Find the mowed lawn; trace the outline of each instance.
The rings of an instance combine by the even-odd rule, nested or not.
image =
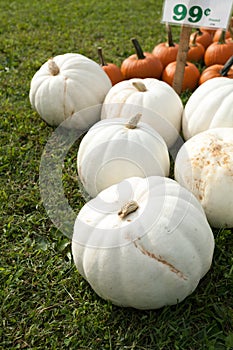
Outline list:
[[[90,0],[22,0],[12,1],[0,0],[1,23],[0,28],[0,110],[1,141],[0,166],[1,171],[0,198],[1,255],[0,262],[0,349],[76,349],[105,349],[212,350],[233,350],[233,234],[232,230],[213,230],[216,244],[212,266],[193,294],[177,305],[156,310],[141,311],[117,307],[99,298],[76,270],[71,256],[70,239],[56,228],[44,208],[40,193],[39,180],[40,161],[44,148],[54,129],[46,124],[31,107],[28,99],[31,78],[43,63],[52,56],[69,52],[80,53],[98,62],[97,47],[102,46],[106,60],[120,65],[121,61],[134,52],[131,41],[131,37],[137,37],[144,51],[151,51],[156,44],[166,40],[165,28],[161,21],[163,1],[143,0],[94,1]],[[66,157],[63,172],[63,183],[66,196],[76,214],[85,202],[79,189],[76,167],[77,144],[73,144]],[[173,27],[175,42],[179,40],[179,27]],[[182,96],[184,104],[187,96]]]

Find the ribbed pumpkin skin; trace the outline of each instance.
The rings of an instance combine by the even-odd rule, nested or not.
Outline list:
[[[29,96],[30,102],[32,106],[45,121],[50,125],[57,126],[76,113],[84,109],[89,110],[81,125],[77,122],[77,126],[85,129],[88,128],[98,121],[100,116],[101,105],[107,93],[112,86],[111,81],[99,65],[94,61],[83,55],[74,53],[67,53],[65,54],[56,56],[43,64],[33,77],[31,81]],[[55,73],[51,73],[50,66],[51,60],[56,67]]]
[[[121,71],[125,79],[138,78],[155,78],[159,79],[161,76],[163,68],[163,66],[159,59],[153,55],[154,54],[148,52],[144,52],[145,59],[138,59],[138,55],[134,54],[125,59],[122,63],[121,67]]]
[[[175,179],[183,186],[193,193],[202,205],[207,217],[208,221],[212,227],[219,228],[233,228],[233,183],[232,179],[233,159],[233,127],[228,127],[219,128],[215,127],[201,132],[192,137],[182,145],[178,152],[175,163]]]
[[[201,43],[203,45],[205,49],[212,43],[212,38],[209,32],[208,32],[204,30],[202,32],[197,35],[196,42]],[[196,33],[195,32],[190,35],[190,41],[192,41]]]
[[[144,177],[154,175],[168,176],[170,167],[169,153],[165,142],[161,136],[146,123],[139,122],[136,128],[128,128],[127,125],[128,120],[124,118],[114,118],[100,121],[90,128],[81,141],[78,151],[77,160],[77,166],[79,177],[86,191],[91,197],[95,197],[102,190],[126,178],[133,176],[137,176]]]
[[[213,38],[213,42],[218,42],[222,34],[222,29],[217,29],[214,34]],[[226,31],[225,34],[225,39],[227,39],[231,38],[231,35],[229,31]]]
[[[138,112],[142,113],[142,121],[149,124],[154,129],[163,137],[168,147],[171,147],[177,139],[180,132],[181,124],[181,118],[183,110],[183,104],[178,94],[166,83],[160,80],[152,78],[138,79],[140,78],[132,78],[119,83],[111,88],[106,96],[102,106],[101,119],[120,117],[124,118],[129,115],[133,115]],[[138,89],[137,85],[146,87],[143,89]]]
[[[99,296],[119,306],[132,307],[139,309],[155,309],[180,302],[195,290],[200,280],[207,272],[211,265],[214,247],[214,237],[200,204],[192,194],[172,179],[155,176],[146,179],[138,178],[130,178],[101,192],[98,196],[83,206],[76,219],[72,241],[72,252],[75,264],[80,274],[84,277]],[[122,207],[129,199],[138,202],[138,209],[122,219],[118,213]]]
[[[213,39],[214,35],[216,31],[216,29],[212,29],[204,27],[202,27],[200,28],[201,32],[205,31],[209,33],[212,39]]]
[[[170,63],[177,60],[176,59],[177,55],[179,46],[178,44],[174,44],[174,46],[169,46],[168,43],[160,43],[153,49],[152,54],[159,58],[163,66],[164,67],[165,67]]]
[[[190,45],[187,55],[187,61],[194,62],[199,62],[203,60],[205,52],[205,49],[203,45],[199,43],[194,44],[196,45]]]
[[[233,127],[233,110],[232,106],[233,96],[233,80],[225,77],[216,77],[205,82],[199,86],[189,98],[184,109],[182,119],[182,130],[185,140],[187,140],[193,136],[201,132],[211,128],[228,127]]]
[[[100,64],[100,65],[105,72],[108,76],[111,81],[112,85],[114,85],[118,83],[119,82],[124,80],[124,78],[120,69],[116,64],[112,63],[107,63],[105,62],[102,50],[102,47],[98,47],[98,53]]]
[[[184,73],[184,77],[182,85],[182,91],[189,90],[193,92],[198,85],[198,82],[200,77],[200,73],[198,69],[194,64],[190,62],[186,62],[185,70]],[[165,68],[162,75],[162,80],[169,84],[171,86],[172,86],[176,69],[176,62],[171,62],[173,63],[168,64]]]
[[[233,55],[233,41],[228,41],[224,43],[215,42],[213,43],[206,49],[204,57],[204,61],[206,66],[208,66],[216,64],[220,64],[224,65],[227,60]]]
[[[199,81],[199,85],[203,84],[205,81],[218,77],[222,77],[221,72],[221,70],[224,66],[225,65],[215,64],[208,67],[202,71]],[[227,78],[233,79],[233,68],[230,68],[229,72],[228,70]]]
[[[116,65],[112,63],[107,63],[106,65],[102,66],[102,68],[108,76],[111,81],[112,85],[114,85],[124,80],[124,77],[119,67]]]

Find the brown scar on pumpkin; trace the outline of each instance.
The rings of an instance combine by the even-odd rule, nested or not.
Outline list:
[[[221,145],[217,143],[212,143],[214,144],[210,146],[213,146],[211,147],[211,151],[213,155],[213,156],[217,156],[221,155],[222,147]]]
[[[168,262],[160,256],[156,256],[155,254],[150,252],[143,247],[143,246],[138,244],[137,241],[133,241],[134,244],[137,249],[139,249],[140,252],[145,255],[165,265],[169,268],[171,272],[175,273],[178,277],[184,280],[186,280],[188,279],[183,273],[170,263]]]

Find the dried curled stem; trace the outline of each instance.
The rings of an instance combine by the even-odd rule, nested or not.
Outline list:
[[[141,118],[142,114],[140,113],[137,114],[129,119],[127,123],[126,122],[125,127],[129,129],[133,129],[137,128],[137,126]]]
[[[55,76],[59,74],[60,70],[58,66],[54,60],[52,59],[54,58],[52,58],[48,60],[48,65],[49,73],[53,76]]]
[[[122,219],[129,215],[131,213],[137,210],[139,206],[137,202],[133,200],[132,200],[128,202],[121,208],[121,209],[118,213],[118,214],[120,217]]]
[[[132,81],[132,85],[140,92],[146,92],[147,90],[147,89],[144,83],[140,81],[134,81],[133,83]]]

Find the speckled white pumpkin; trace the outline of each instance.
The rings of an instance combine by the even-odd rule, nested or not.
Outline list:
[[[127,120],[123,118],[117,118],[102,120],[95,124],[87,133],[83,138],[79,146],[77,157],[77,165],[79,177],[87,193],[92,197],[96,196],[102,190],[129,177],[134,176],[146,177],[152,175],[169,176],[170,162],[168,150],[166,143],[160,135],[146,123],[140,122],[141,115],[138,114]]]
[[[76,219],[72,241],[72,252],[75,264],[80,274],[84,277],[99,296],[119,306],[130,307],[141,309],[154,309],[180,302],[195,290],[200,280],[207,272],[211,265],[214,248],[214,237],[203,210],[195,196],[171,178],[153,176],[148,178],[129,178],[104,190],[96,197],[83,206]]]
[[[233,128],[213,128],[200,133],[194,136],[184,143],[177,155],[175,162],[175,179],[183,186],[193,192],[202,205],[204,209],[211,226],[220,228],[223,227],[233,227]]]
[[[106,74],[98,64],[89,58],[77,53],[64,53],[66,54],[56,56],[44,63],[32,78],[30,86],[29,98],[32,106],[45,121],[50,125],[57,126],[68,118],[73,116],[78,112],[85,110],[84,115],[84,121],[82,115],[77,115],[76,126],[77,128],[81,122],[81,128],[87,129],[100,119],[101,108],[103,100],[112,85],[110,80]]]
[[[159,133],[164,139],[168,147],[171,147],[175,142],[179,136],[181,128],[181,123],[183,108],[182,102],[179,96],[170,85],[157,79],[151,78],[140,79],[138,78],[131,79],[120,82],[112,87],[107,94],[104,101],[101,114],[101,119],[117,117],[121,117],[123,118],[138,112],[142,113],[142,121],[147,123]]]
[[[233,127],[233,80],[226,77],[219,77],[208,80],[197,88],[190,97],[187,102],[184,109],[182,119],[182,125],[183,135],[186,140],[195,135],[210,128],[229,127]]]

